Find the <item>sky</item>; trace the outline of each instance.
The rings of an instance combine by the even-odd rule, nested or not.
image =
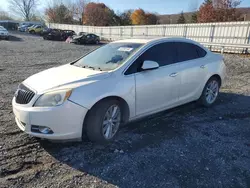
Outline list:
[[[116,11],[120,11],[121,12],[125,10],[132,9],[142,8],[146,11],[153,12],[161,14],[172,14],[179,13],[182,11],[187,12],[192,11],[199,7],[202,2],[204,2],[204,0],[93,0],[97,2],[102,2],[106,4],[108,6]],[[2,9],[8,11],[8,0],[0,0],[0,9]],[[241,6],[239,7],[250,7],[250,0],[242,0]],[[40,0],[40,8],[38,7],[41,11],[42,7],[44,7],[46,3],[42,3],[42,2],[46,2],[46,0]]]

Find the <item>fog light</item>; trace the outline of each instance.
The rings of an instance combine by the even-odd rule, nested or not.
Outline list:
[[[53,133],[51,129],[47,127],[43,126],[39,126],[39,131],[44,134],[49,134]]]
[[[53,134],[53,131],[48,127],[44,126],[40,126],[32,125],[31,128],[32,133],[33,132],[45,134]]]

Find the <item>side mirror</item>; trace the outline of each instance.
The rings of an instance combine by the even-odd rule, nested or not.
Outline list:
[[[151,70],[159,68],[159,64],[157,62],[153,61],[145,60],[147,61],[144,61],[142,66],[141,69],[145,71],[146,70]]]

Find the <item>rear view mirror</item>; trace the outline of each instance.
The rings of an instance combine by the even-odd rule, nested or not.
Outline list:
[[[153,61],[146,60],[145,62],[144,60],[142,67],[141,66],[142,70],[151,70],[159,68],[159,64],[157,62]]]

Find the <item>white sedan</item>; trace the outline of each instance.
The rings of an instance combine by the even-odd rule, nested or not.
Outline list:
[[[107,44],[71,63],[43,71],[30,77],[20,84],[16,92],[12,102],[16,122],[20,129],[33,136],[53,140],[80,140],[85,132],[90,140],[101,143],[111,141],[117,133],[122,124],[168,109],[193,101],[198,101],[202,104],[208,107],[215,103],[225,75],[225,66],[222,56],[211,52],[199,44],[193,41],[181,38],[161,38],[152,40],[136,39],[122,40]]]
[[[4,39],[9,40],[9,34],[7,29],[2,26],[0,26],[0,39]]]

